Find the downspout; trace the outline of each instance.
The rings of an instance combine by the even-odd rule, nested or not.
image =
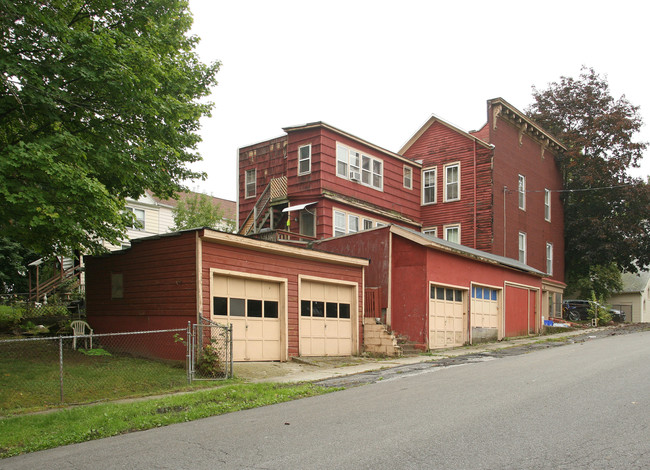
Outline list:
[[[504,216],[503,223],[503,256],[506,257],[506,206],[506,202],[507,186],[503,186],[503,218]]]
[[[196,295],[197,317],[196,322],[198,326],[202,324],[201,318],[203,309],[203,300],[202,296],[203,292],[202,277],[202,239],[199,235],[199,231],[195,231],[196,249]]]
[[[477,170],[476,153],[476,139],[474,139],[473,157],[473,161],[474,187],[473,194],[474,198],[473,205],[474,205],[473,216],[474,220],[473,223],[474,233],[473,237],[474,241],[474,245],[473,248],[476,249],[477,247],[477,178],[476,174]]]

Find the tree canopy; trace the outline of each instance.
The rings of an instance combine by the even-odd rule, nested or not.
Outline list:
[[[174,225],[173,230],[176,231],[200,227],[218,228],[223,231],[234,232],[234,221],[229,221],[224,219],[224,213],[219,205],[214,205],[210,196],[196,193],[186,193],[185,197],[181,197],[173,211]]]
[[[200,117],[209,115],[212,104],[202,101],[214,83],[220,63],[202,64],[193,50],[199,39],[188,34],[192,20],[186,0],[43,0],[38,2],[0,0],[0,201],[0,234],[42,254],[65,253],[78,249],[94,252],[101,248],[101,239],[114,243],[123,238],[124,228],[132,224],[132,215],[124,209],[124,197],[136,199],[148,189],[164,199],[183,189],[182,181],[205,177],[202,173],[191,170],[188,165],[201,159],[196,150]]]
[[[526,111],[536,121],[560,139],[568,149],[561,157],[560,162],[564,177],[565,245],[565,258],[567,281],[584,286],[584,279],[598,277],[598,273],[611,273],[612,262],[620,269],[630,271],[650,265],[650,189],[648,183],[630,176],[627,169],[637,166],[648,144],[634,140],[643,123],[638,106],[634,106],[623,95],[616,100],[611,94],[607,80],[592,69],[583,68],[579,78],[561,77],[559,82],[553,82],[544,90],[533,89],[534,104]],[[609,274],[598,281],[602,284]]]

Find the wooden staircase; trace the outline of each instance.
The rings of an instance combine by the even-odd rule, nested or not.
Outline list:
[[[252,235],[257,234],[265,229],[274,230],[281,226],[283,219],[286,223],[286,214],[279,212],[275,209],[288,203],[287,194],[287,177],[283,176],[279,178],[272,178],[258,199],[255,205],[241,226],[238,233],[242,235]]]

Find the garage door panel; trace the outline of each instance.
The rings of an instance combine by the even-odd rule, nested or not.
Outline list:
[[[464,296],[463,290],[450,288],[441,286],[431,286],[429,296],[429,348],[436,348],[456,346],[460,346],[464,344],[466,335],[466,322]]]

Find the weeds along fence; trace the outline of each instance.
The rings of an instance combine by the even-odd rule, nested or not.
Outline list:
[[[87,403],[118,398],[148,395],[186,389],[194,380],[227,378],[232,376],[231,328],[223,325],[207,325],[200,327],[188,324],[188,328],[147,331],[8,339],[0,339],[0,414],[41,409],[53,406]],[[206,338],[196,339],[200,334]]]

